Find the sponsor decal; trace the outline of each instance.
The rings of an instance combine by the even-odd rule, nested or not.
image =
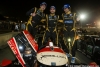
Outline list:
[[[7,42],[11,49],[15,55],[16,57],[22,65],[23,67],[27,67],[24,65],[26,64],[21,55],[18,49],[18,47],[14,38],[15,37],[12,38]]]
[[[41,55],[41,57],[39,58],[43,59],[41,58],[53,57],[66,59],[66,57],[65,56],[53,55]]]

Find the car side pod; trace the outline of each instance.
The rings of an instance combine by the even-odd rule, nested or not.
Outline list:
[[[37,52],[37,61],[42,64],[44,65],[51,66],[62,66],[68,64],[68,59],[64,51],[60,48],[53,45],[53,42],[49,42],[48,45]]]
[[[13,62],[12,61],[8,59],[4,59],[0,64],[1,67],[4,67],[9,65]]]

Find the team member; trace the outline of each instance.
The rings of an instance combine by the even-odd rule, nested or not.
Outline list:
[[[76,13],[71,13],[71,8],[69,4],[66,4],[63,6],[64,12],[62,15],[62,20],[59,21],[64,23],[64,29],[63,27],[64,31],[63,30],[64,38],[64,45],[62,45],[63,50],[65,50],[65,53],[66,51],[68,58],[70,56],[69,53],[69,48],[68,50],[69,45],[68,47],[69,44],[68,43],[69,37],[71,41],[72,51],[71,49],[72,54],[72,58],[71,63],[75,63],[75,53],[77,49],[77,42],[78,38],[77,40],[76,35],[75,25],[76,21],[78,21],[76,17]],[[65,46],[66,44],[66,48]],[[76,39],[75,40],[75,38],[76,38]]]
[[[36,28],[38,24],[42,21],[44,20],[42,20],[45,16],[44,11],[46,8],[47,4],[44,2],[43,1],[40,5],[40,8],[39,9],[35,7],[30,10],[26,13],[26,14],[31,17],[29,19],[26,26],[26,30],[28,30],[33,37],[35,37],[37,30],[37,28]]]
[[[45,40],[45,44],[47,42],[49,38],[53,41],[53,43],[57,45],[57,24],[59,17],[59,16],[55,14],[56,10],[55,6],[51,6],[50,9],[50,14],[46,16],[47,23],[45,37],[44,35]]]

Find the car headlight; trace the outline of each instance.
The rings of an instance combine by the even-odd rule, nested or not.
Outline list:
[[[21,44],[19,44],[18,47],[21,53],[23,53],[25,49],[25,46]]]

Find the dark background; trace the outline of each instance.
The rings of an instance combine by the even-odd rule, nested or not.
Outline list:
[[[32,8],[35,7],[39,7],[41,2],[46,2],[47,4],[47,10],[46,8],[45,13],[49,13],[49,9],[51,5],[54,5],[55,6],[57,11],[56,14],[62,15],[60,14],[64,11],[63,10],[62,8],[64,4],[70,4],[71,8],[72,8],[72,12],[75,12],[79,14],[84,13],[88,14],[87,15],[87,17],[86,21],[89,22],[93,22],[97,19],[99,18],[100,12],[100,0],[0,0],[0,14],[12,17],[19,18],[25,20],[26,20],[26,12]]]

